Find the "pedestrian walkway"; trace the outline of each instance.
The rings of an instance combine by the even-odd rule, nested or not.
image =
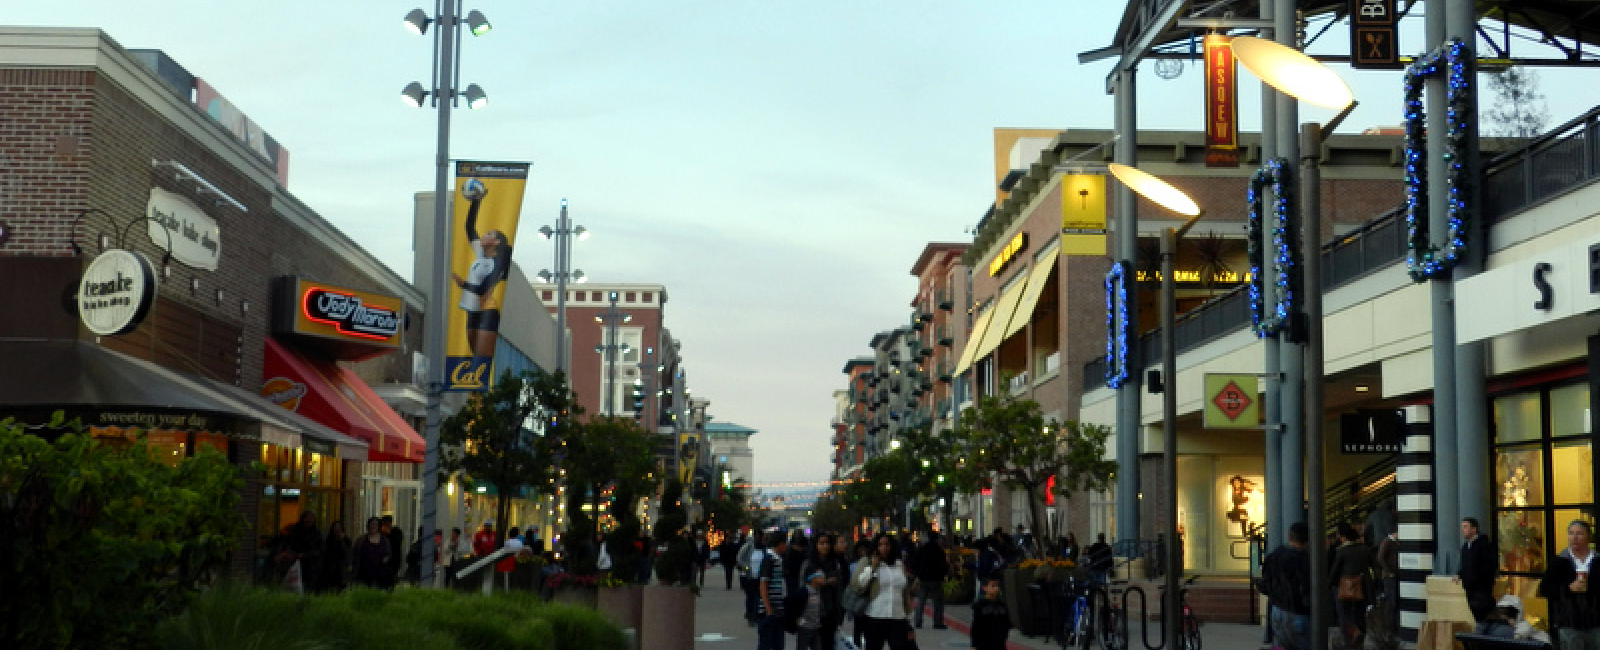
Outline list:
[[[725,590],[720,581],[710,581],[696,602],[695,631],[695,650],[753,650],[756,644],[755,631],[744,619],[744,594],[737,586],[732,590]],[[924,629],[917,630],[917,642],[921,650],[970,648],[968,637],[971,610],[969,606],[952,604],[946,607],[947,630],[932,630],[931,611],[925,613]],[[1216,623],[1202,623],[1203,646],[1208,649],[1225,650],[1253,650],[1262,647],[1262,628],[1258,626]],[[1057,644],[1043,637],[1024,637],[1014,632],[1008,645],[1010,650],[1060,650]],[[1137,639],[1131,639],[1132,650],[1141,650],[1145,645]],[[794,648],[794,638],[791,634],[786,641],[786,648]],[[1154,642],[1157,623],[1152,622],[1150,633]],[[1137,635],[1140,630],[1136,624],[1132,631]],[[846,621],[846,632],[851,624]]]

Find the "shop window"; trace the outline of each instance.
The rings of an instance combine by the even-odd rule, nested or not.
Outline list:
[[[1543,445],[1528,445],[1523,447],[1502,449],[1497,455],[1496,470],[1496,479],[1500,489],[1499,506],[1509,508],[1521,508],[1547,505],[1544,496]]]
[[[1496,442],[1505,443],[1539,439],[1541,436],[1540,393],[1535,392],[1510,395],[1498,398],[1494,402],[1494,416],[1496,436]]]
[[[1560,437],[1586,434],[1590,432],[1589,419],[1590,415],[1589,410],[1590,393],[1588,383],[1579,383],[1550,390],[1551,433],[1552,437]]]
[[[1552,473],[1561,479],[1553,482],[1552,502],[1556,505],[1587,504],[1594,502],[1592,444],[1587,440],[1565,442],[1554,444],[1552,448]]]

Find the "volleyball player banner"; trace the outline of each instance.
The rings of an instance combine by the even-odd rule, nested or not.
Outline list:
[[[491,162],[457,161],[454,186],[451,227],[450,278],[446,356],[446,391],[484,392],[492,379],[492,361],[497,343],[507,278],[530,164],[522,162]]]

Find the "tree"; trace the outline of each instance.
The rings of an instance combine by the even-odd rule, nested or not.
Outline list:
[[[570,429],[565,444],[563,463],[569,482],[569,490],[577,492],[568,504],[568,516],[574,523],[573,529],[588,535],[582,539],[593,540],[598,532],[598,517],[582,517],[585,493],[592,512],[601,513],[604,490],[609,486],[615,489],[614,495],[631,501],[655,487],[654,438],[632,418],[601,416]],[[633,518],[634,503],[619,503],[612,510],[619,515],[619,523],[627,523],[623,518]],[[579,507],[572,507],[575,500]],[[585,525],[579,528],[577,521]]]
[[[748,491],[744,486],[749,483],[745,477],[731,475],[731,469],[726,465],[719,465],[711,474],[707,495],[702,501],[705,518],[704,522],[707,526],[728,533],[736,532],[744,525],[751,524]]]
[[[859,512],[851,510],[844,502],[842,495],[830,493],[820,496],[814,505],[812,519],[814,529],[824,531],[833,531],[848,534],[860,522]]]
[[[178,613],[221,570],[246,523],[235,509],[245,485],[226,457],[202,445],[192,456],[169,466],[166,453],[153,451],[141,440],[122,450],[84,435],[76,422],[67,425],[59,412],[45,430],[59,437],[49,441],[8,420],[0,420],[0,558],[0,582],[11,595],[0,599],[0,635],[11,648],[139,648],[151,646],[152,622]]]
[[[547,491],[553,480],[552,471],[557,431],[563,427],[562,416],[577,409],[575,397],[567,387],[564,373],[536,370],[517,374],[508,371],[485,393],[472,399],[458,412],[445,420],[440,429],[442,481],[452,473],[461,472],[463,484],[470,488],[479,482],[494,486],[499,496],[495,521],[506,522],[509,517],[511,499],[520,495],[525,488]],[[503,540],[507,526],[501,525],[496,528],[497,546]]]
[[[1105,443],[1110,434],[1110,427],[1074,422],[1045,421],[1037,402],[1002,395],[981,397],[975,406],[963,412],[960,426],[953,433],[962,443],[967,468],[967,481],[978,481],[971,472],[992,475],[1011,488],[1023,491],[1026,496],[1032,531],[1042,532],[1042,491],[1051,477],[1055,477],[1055,491],[1064,498],[1081,489],[1102,490],[1107,488],[1117,463],[1104,459]],[[1035,534],[1035,543],[1041,542],[1042,535]]]
[[[1549,118],[1544,95],[1538,91],[1538,74],[1520,65],[1513,65],[1496,74],[1491,74],[1486,77],[1488,89],[1495,99],[1492,106],[1483,112],[1486,135],[1526,140],[1538,136],[1543,130]]]
[[[864,516],[879,516],[892,523],[900,520],[907,502],[921,494],[917,481],[919,475],[920,463],[913,459],[908,448],[902,447],[867,460],[862,466],[859,479],[845,487],[846,503],[853,509],[859,509]]]

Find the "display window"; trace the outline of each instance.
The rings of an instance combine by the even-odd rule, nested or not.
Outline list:
[[[346,493],[342,490],[345,467],[341,458],[305,450],[261,443],[262,478],[257,511],[258,560],[257,575],[259,580],[272,580],[283,568],[275,565],[275,559],[283,549],[289,530],[306,511],[315,514],[319,533],[325,535],[331,522],[341,520]],[[345,522],[345,530],[355,530],[349,522]]]
[[[1577,519],[1595,524],[1593,443],[1589,423],[1589,387],[1586,380],[1571,382],[1535,387],[1495,396],[1492,402],[1494,429],[1493,477],[1495,482],[1494,535],[1500,550],[1505,593],[1521,596],[1528,616],[1547,617],[1547,602],[1537,596],[1537,589],[1550,557],[1566,548],[1566,526]]]

